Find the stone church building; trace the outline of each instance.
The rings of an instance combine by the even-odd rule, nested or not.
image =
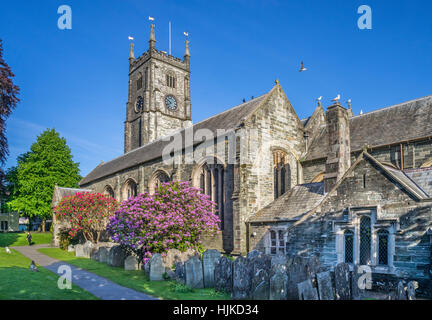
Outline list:
[[[206,246],[234,254],[243,254],[253,249],[258,249],[274,255],[280,252],[307,255],[318,254],[323,264],[331,267],[341,261],[369,265],[376,274],[428,280],[431,274],[432,172],[432,95],[360,115],[354,115],[350,106],[346,108],[337,103],[324,109],[320,102],[309,118],[300,120],[278,81],[272,89],[264,94],[195,124],[191,122],[190,55],[187,41],[183,60],[156,49],[155,31],[152,24],[148,49],[142,56],[135,58],[132,43],[129,60],[129,86],[124,127],[124,155],[99,165],[80,182],[80,187],[112,196],[121,201],[145,191],[152,193],[160,183],[172,180],[189,181],[216,202],[222,230],[221,235],[206,239]]]

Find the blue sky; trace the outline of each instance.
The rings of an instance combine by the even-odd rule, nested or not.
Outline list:
[[[148,16],[155,16],[157,48],[168,51],[168,21],[172,22],[172,54],[183,58],[184,42],[183,30],[189,32],[191,58],[191,79],[192,119],[196,122],[241,103],[242,99],[260,95],[270,90],[277,77],[300,118],[309,116],[316,107],[315,98],[323,96],[323,105],[328,106],[331,99],[340,93],[344,102],[350,98],[355,113],[365,112],[432,94],[432,18],[432,2],[415,0],[407,1],[337,1],[313,0],[293,1],[265,0],[197,1],[80,0],[4,1],[0,15],[0,37],[3,41],[5,57],[16,76],[15,81],[21,87],[20,102],[7,124],[10,153],[6,168],[16,164],[16,156],[27,151],[38,135],[46,128],[55,128],[67,141],[72,150],[74,160],[80,163],[81,174],[86,175],[102,160],[107,161],[123,153],[123,126],[127,98],[129,35],[135,36],[135,56],[141,55],[148,47],[149,25]],[[357,8],[364,3],[372,8],[372,30],[360,30],[357,25],[358,17]],[[57,9],[62,3],[72,7],[72,30],[59,30]],[[308,72],[298,73],[300,61],[304,61]]]

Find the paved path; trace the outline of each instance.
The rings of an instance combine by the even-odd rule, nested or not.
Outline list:
[[[47,244],[45,245],[37,245],[27,246],[11,247],[30,259],[35,261],[35,263],[57,274],[61,275],[65,272],[58,273],[58,268],[63,265],[69,266],[72,271],[72,282],[87,291],[104,300],[157,300],[155,298],[129,288],[121,286],[107,279],[90,272],[56,259],[50,257],[36,250],[38,249],[51,247]]]

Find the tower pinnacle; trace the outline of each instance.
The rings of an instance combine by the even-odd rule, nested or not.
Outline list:
[[[149,41],[149,49],[154,49],[155,47],[155,41],[156,43],[155,37],[154,26],[156,25],[152,24],[151,25],[151,29]]]

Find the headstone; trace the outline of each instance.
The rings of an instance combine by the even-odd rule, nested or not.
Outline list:
[[[175,277],[176,281],[182,284],[185,284],[185,267],[183,262],[177,262],[175,265]]]
[[[280,265],[278,264],[273,266],[270,275],[269,286],[270,284],[269,300],[287,300],[287,289],[288,281],[287,270],[286,265]]]
[[[251,286],[250,295],[251,299],[256,300],[268,300],[269,298],[270,285],[269,282],[269,276],[266,270],[262,269],[256,272],[253,276]]]
[[[246,258],[249,260],[258,256],[262,255],[262,252],[258,250],[255,249],[251,251],[247,254]]]
[[[95,249],[91,251],[90,255],[90,259],[95,261],[99,261],[99,249],[101,248],[95,248]]]
[[[125,254],[121,247],[122,246],[116,245],[118,246],[113,246],[109,251],[107,257],[107,264],[114,267],[124,267]]]
[[[410,281],[407,285],[407,290],[406,288],[407,295],[407,299],[410,300],[416,300],[416,290],[418,287],[418,283],[415,281]]]
[[[206,250],[203,254],[203,267],[204,283],[204,287],[209,288],[215,287],[214,286],[214,273],[216,261],[217,262],[222,254],[219,251],[212,249],[208,250]]]
[[[252,252],[256,251],[257,253],[249,255],[247,258],[248,263],[250,268],[251,276],[251,277],[255,274],[260,270],[265,270],[268,274],[270,273],[272,257],[259,251],[254,250],[250,252]]]
[[[149,262],[150,269],[149,272],[150,281],[159,281],[163,280],[163,275],[165,272],[165,268],[163,263],[161,254],[157,253],[153,254]]]
[[[101,263],[107,263],[108,251],[110,249],[104,246],[102,247],[100,247],[97,252],[98,256],[97,260]]]
[[[84,257],[84,251],[83,246],[82,244],[79,244],[75,245],[75,256],[78,257]]]
[[[70,252],[74,252],[75,250],[75,249],[74,245],[70,245],[72,244],[68,245],[68,247],[67,251]]]
[[[273,266],[277,264],[286,265],[288,261],[288,259],[286,255],[281,253],[279,253],[275,256],[272,256],[271,259],[271,266]]]
[[[232,267],[233,265],[233,261],[224,256],[223,256],[215,263],[214,278],[215,290],[221,292],[232,293],[233,277]]]
[[[336,266],[334,271],[335,275],[335,283],[336,299],[339,300],[349,300],[351,299],[350,288],[350,272],[349,265],[343,262],[341,263],[340,263]]]
[[[402,281],[399,281],[397,287],[396,300],[407,300],[407,295],[406,290]]]
[[[251,286],[251,273],[250,266],[247,259],[241,256],[239,256],[233,263],[233,282],[232,299],[236,300],[240,300],[247,299]]]
[[[203,270],[201,260],[195,256],[194,256],[189,259],[189,260],[185,262],[184,267],[185,265],[185,274],[186,286],[188,286],[192,288],[204,288],[203,275]]]
[[[88,258],[90,258],[92,252],[95,248],[95,245],[90,241],[86,241],[83,246],[83,257]]]
[[[309,278],[313,279],[315,275],[316,274],[320,272],[321,266],[319,257],[316,255],[313,256],[306,259],[306,267],[308,278]]]
[[[139,270],[139,264],[136,257],[134,256],[129,256],[125,259],[124,264],[124,269],[127,270]]]
[[[306,260],[298,256],[294,256],[291,263],[288,267],[287,270],[288,281],[287,284],[287,300],[297,300],[299,295],[298,294],[298,288],[297,284],[304,281],[308,279],[308,274],[306,264]]]
[[[316,275],[317,279],[317,283],[319,295],[319,299],[322,300],[334,300],[334,295],[331,277],[331,275],[329,271],[325,272],[319,273]]]
[[[367,288],[371,288],[371,275],[367,275],[365,270],[360,266],[355,264],[352,275],[351,292],[352,300],[361,300],[365,297],[366,289]]]
[[[316,288],[313,287],[311,279],[302,282],[298,284],[299,300],[318,300],[318,296]]]

